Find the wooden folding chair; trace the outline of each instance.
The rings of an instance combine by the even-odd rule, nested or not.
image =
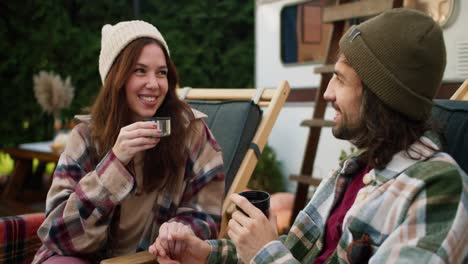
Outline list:
[[[262,90],[250,89],[190,89],[185,98],[194,107],[204,112],[203,107],[197,107],[196,103],[202,101],[230,102],[234,101],[241,102],[253,103],[267,108],[258,126],[251,142],[244,142],[242,146],[237,146],[240,148],[249,148],[243,157],[238,170],[234,167],[237,171],[232,179],[229,179],[229,168],[227,168],[227,176],[226,197],[233,193],[240,192],[246,188],[252,174],[258,161],[259,156],[265,145],[269,135],[281,109],[285,102],[290,90],[288,83],[284,81],[275,89],[266,89]],[[223,206],[223,220],[219,237],[224,237],[226,233],[227,220],[226,213],[230,203],[229,199],[225,199]],[[220,144],[224,149],[224,144],[230,144],[225,141],[235,139],[223,139],[221,133],[217,136],[216,131],[212,131]],[[213,124],[208,124],[211,130]],[[222,152],[225,156],[231,154]],[[182,89],[179,94],[183,93]]]
[[[221,228],[218,238],[225,237],[228,218],[227,210],[231,205],[228,195],[244,190],[247,186],[261,153],[265,146],[274,124],[290,92],[290,87],[286,81],[282,81],[276,89],[218,89],[186,88],[178,90],[179,96],[184,99],[194,108],[208,115],[206,122],[223,150],[223,157],[225,165],[226,185],[226,197],[223,203]],[[145,250],[135,254],[104,260],[100,263],[112,264],[119,263],[155,263],[155,258]],[[265,107],[262,115],[260,107]]]

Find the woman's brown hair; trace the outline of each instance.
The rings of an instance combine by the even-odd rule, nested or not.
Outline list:
[[[156,147],[145,151],[143,162],[143,189],[148,192],[154,190],[160,190],[165,189],[170,192],[174,190],[180,179],[174,176],[180,175],[181,168],[184,168],[188,155],[185,145],[188,134],[188,120],[193,120],[193,114],[189,106],[178,98],[176,92],[176,86],[178,82],[178,77],[176,67],[163,46],[157,40],[150,38],[140,38],[130,43],[118,56],[111,67],[102,87],[91,110],[91,136],[96,146],[96,154],[100,161],[111,149],[115,143],[121,128],[131,123],[131,111],[127,104],[125,90],[125,84],[132,73],[142,50],[148,44],[155,43],[163,50],[168,68],[168,91],[162,104],[154,116],[171,117],[171,136],[161,139]],[[126,166],[132,171],[134,166],[132,161]]]
[[[412,156],[409,152],[413,143],[418,142],[431,149],[435,150],[430,146],[421,141],[420,138],[427,130],[438,130],[437,126],[431,119],[419,121],[412,120],[400,113],[386,106],[372,91],[363,84],[363,95],[361,109],[361,114],[362,120],[360,133],[350,141],[359,148],[366,149],[362,157],[363,161],[373,168],[382,169],[389,163],[395,154],[402,150],[406,152],[410,158],[417,159],[421,156]]]

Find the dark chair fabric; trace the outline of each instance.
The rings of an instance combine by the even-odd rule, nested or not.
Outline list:
[[[226,192],[229,188],[239,168],[253,138],[256,132],[262,117],[262,112],[259,106],[250,101],[201,101],[189,100],[188,102],[192,108],[196,109],[204,113],[208,116],[205,121],[222,148],[223,154],[223,159],[225,168],[226,184],[225,188]]]
[[[446,100],[434,100],[434,106],[432,110],[433,118],[441,125],[444,138],[444,151],[450,154],[457,162],[465,172],[468,172],[468,101]]]

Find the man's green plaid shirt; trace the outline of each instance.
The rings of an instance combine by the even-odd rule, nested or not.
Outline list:
[[[416,143],[410,148],[424,154],[422,156],[413,151],[408,153],[418,159],[412,159],[403,151],[396,154],[384,170],[371,170],[364,178],[365,187],[360,190],[354,203],[344,218],[342,234],[336,251],[327,263],[350,263],[348,252],[356,255],[365,254],[359,250],[364,247],[357,247],[351,250],[349,245],[365,237],[370,238],[371,252],[369,263],[468,263],[468,222],[467,205],[468,177],[448,154],[431,150],[420,143]],[[264,246],[250,262],[255,263],[312,263],[323,247],[323,230],[329,214],[335,203],[343,193],[350,176],[346,176],[346,172],[358,156],[356,154],[347,158],[328,178],[324,179],[307,206],[300,212],[288,234]],[[208,263],[234,263],[241,262],[231,240],[209,240],[212,249]],[[438,149],[437,141],[428,137],[420,138],[426,144]]]

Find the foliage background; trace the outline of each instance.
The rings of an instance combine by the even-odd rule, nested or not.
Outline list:
[[[276,153],[273,148],[268,145],[266,145],[259,160],[257,165],[254,170],[251,180],[249,181],[248,188],[255,190],[262,190],[266,191],[270,193],[282,192],[286,191],[286,181],[281,169],[281,163],[277,159]]]
[[[69,75],[75,88],[75,97],[70,108],[63,112],[63,118],[68,119],[81,112],[83,108],[91,104],[100,87],[100,81],[98,71],[98,58],[100,47],[100,30],[105,23],[114,24],[123,20],[141,19],[153,24],[161,31],[167,42],[173,59],[178,68],[182,86],[203,87],[254,87],[254,1],[238,0],[156,1],[140,1],[140,13],[136,17],[135,1],[113,0],[88,1],[84,0],[21,0],[19,1],[0,1],[0,84],[0,110],[3,115],[0,124],[0,148],[27,142],[50,140],[53,136],[53,121],[51,117],[43,113],[34,96],[33,89],[33,75],[43,70],[56,72],[64,78]]]

